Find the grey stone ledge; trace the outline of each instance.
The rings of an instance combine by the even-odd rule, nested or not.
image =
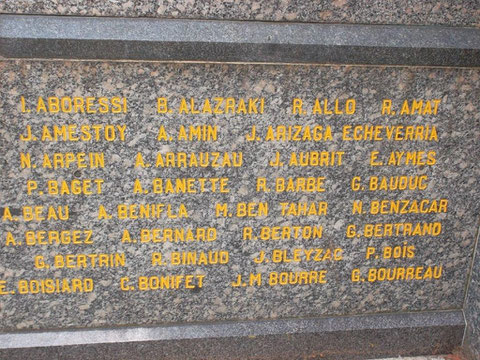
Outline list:
[[[53,354],[59,358],[74,358],[78,352],[85,359],[94,358],[101,352],[102,358],[109,359],[119,355],[133,359],[150,359],[149,352],[155,359],[155,354],[169,354],[170,358],[223,358],[228,355],[232,358],[244,358],[252,356],[256,358],[290,358],[294,355],[299,357],[320,354],[322,359],[361,359],[377,356],[415,355],[448,353],[461,345],[465,324],[462,310],[449,311],[417,313],[384,314],[306,319],[297,319],[200,324],[191,324],[150,327],[133,327],[102,329],[88,329],[53,331],[36,331],[0,334],[0,357],[5,356],[12,359],[25,357],[48,358]]]
[[[10,58],[67,59],[92,60],[188,61],[336,64],[399,65],[480,67],[480,29],[436,26],[368,25],[285,23],[246,21],[185,20],[130,18],[74,17],[23,15],[0,15],[0,56]]]
[[[56,331],[42,331],[11,333],[0,334],[0,348],[33,347],[75,345],[127,341],[131,342],[137,341],[171,340],[205,338],[230,337],[243,337],[267,335],[304,333],[350,331],[373,329],[413,328],[418,327],[455,326],[464,325],[463,313],[459,311],[445,311],[441,312],[384,314],[357,316],[331,317],[308,319],[271,320],[259,321],[247,321],[205,324],[172,325],[157,327],[129,327],[105,329],[95,329]],[[23,342],[28,336],[28,342]]]

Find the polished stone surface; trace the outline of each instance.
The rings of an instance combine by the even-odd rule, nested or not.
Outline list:
[[[333,360],[368,359],[376,357],[450,353],[461,341],[463,334],[463,314],[459,311],[453,312],[394,314],[295,320],[281,320],[257,322],[239,322],[219,324],[189,325],[143,328],[128,328],[0,334],[0,356],[12,360],[29,358],[42,359],[106,359],[124,358],[133,360],[174,359],[313,359]]]
[[[20,279],[91,277],[95,286],[92,292],[4,296],[0,298],[1,331],[127,325],[150,325],[231,320],[253,320],[414,311],[462,309],[479,211],[478,197],[480,114],[477,107],[480,94],[479,70],[450,69],[289,66],[154,64],[130,63],[11,61],[1,63],[4,96],[0,132],[2,157],[0,190],[3,208],[10,207],[14,217],[21,215],[22,205],[69,205],[71,217],[66,221],[4,221],[1,238],[9,231],[21,240],[27,230],[93,229],[93,245],[3,246],[0,273],[12,290]],[[23,94],[30,109],[37,96],[127,96],[128,114],[48,114],[20,113],[20,98]],[[57,124],[103,124],[126,125],[126,139],[107,142],[19,141],[28,124],[39,137],[42,127]],[[174,168],[134,167],[137,152],[142,152],[146,162],[152,163],[158,153],[214,151],[243,153],[242,167]],[[341,131],[347,125],[428,125],[437,129],[438,141],[343,141]],[[265,98],[265,114],[235,115],[177,114],[181,97],[200,99],[217,97]],[[164,194],[133,194],[133,186],[136,178],[149,190],[153,178],[228,177],[230,193]],[[376,215],[366,213],[351,215],[353,200],[364,200],[366,212],[374,199],[439,199],[448,198],[448,213]],[[211,242],[173,243],[122,243],[123,231],[128,230],[134,240],[139,239],[140,228],[185,227],[217,227],[217,239]],[[332,126],[332,141],[247,141],[245,136],[256,124],[258,135],[264,137],[269,125]],[[441,234],[429,236],[366,236],[347,237],[348,225],[395,223],[431,222],[441,224]],[[106,168],[84,169],[69,168],[49,169],[42,166],[42,155],[69,151],[104,152]],[[256,192],[255,178],[302,177],[325,177],[325,192]],[[54,265],[55,254],[125,253],[125,267],[66,269]],[[262,226],[323,226],[323,235],[319,239],[242,240],[242,229],[251,226],[256,237]],[[114,210],[121,204],[158,203],[170,204],[175,214],[183,203],[190,214],[186,219],[173,218],[122,220]],[[284,161],[294,151],[345,151],[341,166],[268,166],[278,150]],[[306,115],[292,115],[292,98],[303,98],[307,105],[317,99],[357,99],[355,115],[312,115],[310,105]],[[103,194],[86,196],[58,196],[41,194],[48,179],[67,180],[104,178]],[[206,275],[193,289],[139,291],[136,280],[142,276],[179,275]],[[439,279],[416,280],[368,281],[367,272],[380,268],[413,267],[443,269]],[[390,191],[368,191],[367,179],[371,176],[426,176],[426,190]],[[434,151],[435,165],[370,166],[370,153],[375,150],[382,161],[393,151]],[[382,99],[391,99],[397,112],[404,99],[441,99],[438,114],[381,116]],[[225,265],[175,266],[170,260],[173,252],[228,251],[229,261]],[[272,272],[326,271],[326,283],[281,286],[268,282]],[[268,202],[270,210],[266,217],[215,217],[215,203],[228,203],[233,216],[237,202]],[[169,141],[168,136],[177,137],[181,125],[218,125],[218,140],[214,142]],[[328,201],[327,216],[281,216],[279,203]],[[342,249],[342,260],[288,262],[292,249]],[[413,258],[383,259],[381,254],[388,246],[415,246]],[[262,286],[231,287],[239,274],[245,277],[249,274],[263,273]],[[20,169],[19,152],[30,152],[38,167]],[[157,114],[156,97],[167,96],[173,113]],[[167,265],[151,266],[152,252],[162,252]],[[40,188],[27,196],[26,180],[37,179]],[[351,191],[352,177],[360,176],[365,190]],[[40,254],[51,268],[35,269],[34,258]],[[287,250],[288,260],[274,261],[273,250]],[[99,205],[104,205],[112,219],[98,219]],[[121,278],[128,277],[133,291],[121,291]],[[167,130],[167,139],[156,140],[161,125]],[[359,268],[362,281],[352,281],[352,270]],[[375,247],[377,256],[366,259],[366,248]],[[263,253],[268,261],[253,261]]]
[[[0,343],[0,359],[132,359],[300,359],[349,360],[450,353],[463,342],[465,312],[467,323],[465,342],[472,360],[480,358],[480,256],[471,268],[480,211],[478,181],[480,174],[480,69],[330,66],[291,66],[90,62],[10,61],[0,61]],[[418,1],[288,0],[274,1],[126,0],[6,0],[0,2],[0,14],[49,15],[41,19],[27,16],[10,39],[3,37],[7,18],[0,18],[0,56],[83,59],[236,61],[478,66],[479,1],[462,0]],[[128,114],[38,114],[21,112],[20,96],[25,96],[30,108],[38,96],[128,96]],[[266,105],[264,115],[200,115],[157,114],[156,98],[165,96],[176,110],[182,97],[197,101],[218,96],[238,98],[264,97]],[[38,136],[40,127],[66,124],[126,126],[126,141],[19,141],[29,125]],[[437,126],[439,141],[341,141],[341,129],[346,125],[398,125]],[[149,189],[153,178],[216,177],[229,177],[230,194],[133,194],[134,179],[138,179]],[[153,165],[157,153],[243,152],[242,167],[165,168],[133,166],[138,151]],[[333,141],[245,141],[254,124],[263,138],[268,125],[333,126]],[[439,222],[443,228],[438,236],[347,236],[348,224]],[[214,241],[182,243],[139,243],[139,229],[216,227],[218,235]],[[380,215],[367,213],[374,200],[448,199],[447,213]],[[255,178],[325,176],[326,192],[256,192]],[[351,178],[360,176],[366,189],[371,176],[428,176],[428,189],[403,191],[351,191]],[[345,151],[341,166],[269,167],[269,162],[277,151],[284,157],[296,151]],[[94,290],[85,293],[21,294],[20,280],[93,278]],[[187,207],[189,218],[120,219],[114,209],[121,204],[160,203]],[[25,231],[59,231],[93,229],[93,245],[26,245]],[[69,152],[104,152],[105,168],[45,168],[41,156]],[[124,253],[126,267],[63,268],[53,261],[57,255]],[[46,180],[104,179],[102,195],[76,196],[47,196]],[[442,266],[442,275],[436,280],[369,281],[368,272],[378,268],[396,269]],[[370,152],[377,150],[382,158],[395,151],[434,151],[435,165],[369,166]],[[441,99],[438,114],[381,115],[381,99],[391,98],[396,107],[405,99]],[[191,289],[140,291],[139,276],[187,275],[206,276]],[[218,125],[218,142],[157,141],[158,128],[163,125],[171,137],[177,137],[180,125]],[[323,234],[319,239],[258,240],[260,226],[323,226]],[[292,256],[292,249],[342,248],[342,261],[274,262],[273,251],[280,248]],[[270,286],[270,273],[326,270],[326,284]],[[223,265],[173,265],[174,252],[228,251],[230,261]],[[314,99],[357,99],[356,115],[311,115],[310,106]],[[68,221],[25,221],[21,207],[28,206],[70,206]],[[327,216],[281,216],[278,203],[328,201]],[[260,217],[240,217],[233,206],[239,202],[269,202],[269,215]],[[381,258],[385,248],[414,245],[414,257]],[[262,286],[231,286],[237,275],[262,274]],[[307,115],[291,115],[293,97],[302,98],[309,106]],[[215,203],[228,203],[233,216],[215,217]],[[22,168],[19,153],[31,153],[37,168]],[[26,194],[26,181],[37,180],[43,193]],[[363,200],[366,213],[352,214],[352,201]],[[243,228],[252,226],[258,239],[242,240]],[[152,253],[161,252],[166,264],[151,266]],[[112,219],[98,219],[99,206],[104,204]],[[124,229],[132,233],[132,242],[121,242]],[[154,19],[176,19],[170,28]],[[352,281],[352,270],[360,269],[360,282]],[[366,260],[367,247],[375,247],[376,255]],[[232,23],[224,20],[253,20],[256,24]],[[17,245],[8,245],[8,233],[14,234]],[[264,250],[268,261],[255,262]],[[35,264],[39,256],[50,268]],[[221,21],[192,23],[183,19]],[[360,24],[358,28],[328,24]],[[14,218],[5,220],[7,207]],[[70,16],[58,21],[52,15]],[[127,277],[128,290],[120,287]],[[397,28],[370,25],[403,25]]]
[[[480,66],[480,29],[430,26],[402,26],[280,23],[224,21],[138,19],[82,17],[0,15],[0,57],[11,58],[62,59],[150,60],[163,61],[288,63],[398,65],[470,67]]]
[[[422,1],[408,0],[382,1],[360,0],[337,0],[333,1],[321,0],[314,1],[302,0],[261,1],[257,0],[235,1],[207,0],[183,0],[179,1],[167,0],[160,1],[144,0],[137,1],[127,0],[112,0],[97,2],[85,0],[5,0],[0,3],[0,13],[95,16],[143,17],[248,20],[347,23],[376,24],[402,24],[464,26],[480,26],[480,7],[477,1],[461,0]]]

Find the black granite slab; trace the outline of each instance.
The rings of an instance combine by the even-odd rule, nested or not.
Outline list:
[[[231,20],[291,21],[312,22],[380,24],[471,26],[480,26],[480,10],[478,1],[466,0],[353,0],[290,0],[274,1],[252,0],[233,1],[211,0],[109,0],[105,1],[75,0],[2,0],[0,4],[0,13],[88,16],[175,18]]]
[[[0,334],[0,358],[13,360],[34,359],[112,359],[148,360],[165,359],[298,359],[348,360],[417,355],[432,355],[449,353],[461,343],[464,330],[464,320],[462,311],[367,315],[363,316],[246,322],[199,324],[157,327],[102,329],[70,331],[54,331]]]
[[[0,56],[7,58],[82,59],[181,61],[296,63],[446,66],[471,67],[480,66],[480,29],[428,26],[314,24],[219,21],[174,20],[78,17],[0,15]]]

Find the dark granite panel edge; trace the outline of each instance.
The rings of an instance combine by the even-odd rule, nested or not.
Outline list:
[[[0,56],[6,58],[131,60],[160,61],[266,62],[275,63],[348,64],[480,67],[480,29],[425,26],[313,24],[188,20],[172,20],[38,16],[0,15]]]
[[[327,359],[361,359],[383,356],[434,354],[448,353],[461,344],[465,326],[463,311],[450,311],[419,313],[385,314],[345,317],[201,324],[149,327],[30,332],[0,334],[0,358],[18,359],[22,358],[52,358],[53,353],[57,359],[73,359],[81,355],[82,359],[112,359],[116,358],[145,359],[163,358],[167,353],[169,359],[194,358],[223,358],[288,359],[298,358]]]
[[[0,5],[0,12],[16,14],[34,14],[80,16],[107,16],[130,17],[209,19],[284,21],[353,23],[424,24],[438,24],[456,26],[480,26],[480,12],[477,2],[469,0],[443,0],[439,1],[425,0],[421,1],[409,0],[376,1],[366,0],[349,1],[345,0],[294,0],[272,1],[247,0],[237,1],[202,0],[165,0],[161,1],[147,0],[122,0],[93,2],[89,0],[1,0]]]

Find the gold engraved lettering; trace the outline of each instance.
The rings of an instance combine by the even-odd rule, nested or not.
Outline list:
[[[162,243],[166,242],[177,243],[202,242],[211,242],[217,240],[217,232],[216,228],[206,228],[203,227],[199,228],[195,228],[191,229],[187,228],[164,228],[142,229],[140,231],[140,243]],[[124,238],[126,238],[125,233],[124,229]]]
[[[53,260],[53,266],[56,268],[70,268],[74,269],[89,268],[101,268],[108,267],[106,268],[117,267],[125,267],[125,253],[90,253],[88,254],[68,254],[64,255],[62,254],[54,255]]]
[[[68,125],[44,125],[38,134],[34,132],[31,125],[27,125],[24,134],[20,135],[20,140],[23,141],[62,142],[80,142],[105,141],[109,142],[116,141],[125,141],[126,135],[126,125],[108,125],[102,124],[84,125],[70,124]]]
[[[321,270],[319,271],[306,271],[284,272],[273,272],[269,273],[268,280],[268,284],[271,286],[302,285],[319,284],[323,284],[327,283],[326,277],[327,273],[327,270]]]
[[[39,96],[37,100],[36,113],[79,113],[94,114],[98,113],[102,114],[107,113],[127,113],[127,98],[123,97],[73,97],[68,96],[60,97],[53,96],[45,98]]]
[[[150,276],[142,276],[138,277],[138,283],[137,281],[138,290],[142,291],[163,290],[193,289],[198,288],[202,288],[205,275],[197,274],[188,274],[186,275],[172,275]]]
[[[25,244],[29,246],[44,245],[69,245],[71,244],[76,245],[93,244],[92,236],[93,232],[92,230],[65,230],[61,231],[57,230],[30,230],[25,232]]]
[[[262,226],[258,230],[248,226],[243,228],[243,240],[280,240],[303,239],[318,239],[322,238],[323,232],[323,226],[311,226],[294,225],[290,226]]]
[[[282,216],[322,216],[327,214],[327,209],[328,205],[327,202],[310,202],[312,203],[304,202],[292,203],[286,202],[282,202],[278,204],[280,204],[281,208],[281,212]]]
[[[180,218],[188,218],[189,216],[186,208],[184,204],[175,205],[160,203],[153,203],[151,204],[121,204],[117,205],[117,215],[118,219],[152,219],[167,218],[171,219]]]
[[[298,166],[302,167],[311,166],[318,166],[322,167],[333,166],[342,166],[342,159],[345,152],[341,151],[310,151],[308,152],[291,153],[288,164],[290,166]]]
[[[392,141],[434,141],[438,142],[438,136],[436,126],[428,125],[393,125],[389,126],[379,125],[344,125],[342,133],[342,139],[345,141],[363,141],[367,140],[372,141],[381,141],[385,140]]]
[[[420,266],[402,267],[386,268],[382,267],[378,268],[369,268],[367,278],[368,282],[395,281],[425,280],[436,280],[441,279],[443,268],[440,264],[435,266]]]
[[[440,213],[447,213],[448,200],[444,199],[434,200],[436,199],[409,200],[405,199],[403,200],[374,200],[370,202],[369,211],[370,214],[410,214],[412,213],[417,214]]]
[[[211,152],[189,153],[180,152],[176,153],[170,152],[165,153],[157,153],[155,160],[155,167],[166,168],[203,168],[210,167],[214,168],[225,167],[241,167],[243,163],[243,152]],[[136,160],[136,166],[147,167],[144,165],[137,165],[137,163],[144,164],[142,156],[142,161]]]
[[[170,253],[170,264],[175,266],[186,265],[196,265],[200,266],[205,265],[221,265],[228,264],[229,260],[229,251],[220,250],[221,251],[178,251]],[[153,262],[152,260],[152,265],[154,265]]]
[[[185,126],[181,125],[179,129],[177,140],[194,142],[195,141],[202,142],[217,141],[218,135],[218,127],[210,125],[198,125],[194,126],[194,125]]]
[[[207,98],[203,100],[197,100],[193,98],[188,99],[184,98],[181,99],[178,111],[179,114],[226,114],[236,115],[259,114],[263,114],[265,106],[265,98],[251,98],[215,97],[213,98]],[[163,109],[167,108],[166,101],[162,100],[161,107],[156,106],[163,111]]]
[[[419,222],[417,223],[381,223],[363,224],[363,236],[368,238],[375,237],[384,237],[401,236],[405,237],[420,236],[439,236],[442,231],[442,222]]]
[[[71,168],[71,167],[80,169],[85,168],[105,168],[104,153],[73,153],[67,152],[69,153],[56,153],[50,154],[44,153],[42,160],[42,167],[51,169],[66,168]],[[22,167],[32,167],[30,166],[24,166],[22,161]],[[22,158],[23,153],[21,153]]]
[[[176,194],[187,193],[191,194],[208,192],[215,193],[227,193],[230,191],[228,187],[228,178],[177,178],[173,179],[167,178],[166,179],[160,178],[154,178],[152,181],[152,192],[155,194]],[[141,184],[140,180],[136,179],[133,188],[133,193],[140,194],[146,193]]]
[[[94,283],[93,279],[89,278],[43,278],[41,279],[19,280],[17,284],[18,293],[23,294],[50,294],[73,293],[85,293],[92,292],[94,288]]]

